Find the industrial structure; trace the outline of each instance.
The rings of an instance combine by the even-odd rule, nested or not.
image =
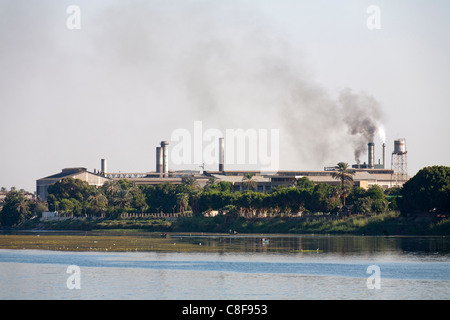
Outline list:
[[[403,138],[394,140],[394,150],[392,153],[391,166],[392,164],[392,180],[395,181],[395,186],[401,186],[409,179],[407,171],[407,159],[406,140]]]
[[[386,153],[385,151],[386,147],[384,142],[382,145],[382,160],[380,159],[378,160],[378,164],[375,163],[375,146],[374,142],[369,142],[368,145],[368,161],[367,163],[359,164],[359,163],[352,165],[352,168],[357,169],[385,169],[386,167]]]
[[[139,185],[155,185],[167,182],[180,184],[190,178],[194,178],[202,188],[212,176],[218,181],[224,181],[231,182],[233,190],[238,191],[246,190],[248,184],[244,182],[244,176],[251,172],[256,185],[254,190],[264,192],[271,192],[276,186],[292,186],[299,178],[306,177],[314,183],[325,183],[337,186],[340,182],[332,177],[335,167],[326,167],[322,170],[283,170],[273,174],[267,174],[259,171],[237,170],[227,171],[225,167],[225,147],[224,138],[219,138],[218,170],[206,170],[202,172],[194,170],[182,170],[174,171],[169,170],[169,150],[167,141],[161,141],[160,146],[156,147],[156,167],[154,172],[136,173],[131,172],[125,173],[108,172],[106,159],[101,159],[101,169],[90,172],[85,168],[66,168],[60,173],[37,180],[36,185],[37,197],[42,201],[46,201],[48,194],[48,187],[54,183],[68,177],[80,179],[87,182],[91,185],[102,186],[106,181],[111,180],[127,179]],[[375,145],[372,141],[368,143],[368,163],[352,165],[354,186],[358,186],[367,189],[373,185],[378,185],[385,189],[401,185],[408,180],[406,156],[406,144],[404,139],[394,140],[394,150],[392,154],[391,170],[386,168],[386,145],[382,144],[382,159],[375,165]]]
[[[222,137],[220,138],[219,139],[219,171],[222,172],[224,171],[225,155],[225,149],[224,138]]]
[[[46,202],[48,195],[48,187],[53,184],[60,181],[65,178],[70,178],[79,179],[83,181],[88,182],[89,185],[93,185],[98,187],[103,185],[103,184],[110,179],[105,177],[106,165],[106,160],[102,158],[102,171],[90,172],[85,168],[83,167],[65,168],[59,173],[43,178],[36,180],[36,195],[38,200]]]

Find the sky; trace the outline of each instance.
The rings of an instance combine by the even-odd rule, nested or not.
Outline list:
[[[450,36],[450,2],[443,0],[426,1],[422,0],[315,0],[153,0],[141,1],[97,0],[44,1],[0,0],[0,186],[35,191],[36,180],[59,172],[66,167],[86,167],[90,172],[100,168],[101,159],[107,159],[109,172],[146,172],[155,170],[155,149],[162,140],[168,140],[170,152],[179,142],[172,140],[174,132],[181,129],[195,135],[195,123],[201,123],[203,132],[209,129],[224,133],[228,130],[261,130],[267,133],[278,132],[277,153],[280,170],[319,170],[342,161],[350,164],[367,161],[366,146],[370,139],[374,141],[376,162],[381,156],[381,143],[385,141],[389,169],[395,139],[406,138],[409,175],[414,176],[421,168],[432,165],[450,165],[450,148],[447,140],[450,135]],[[178,164],[170,158],[169,169],[200,169],[197,162]],[[217,170],[217,165],[206,163],[205,170]],[[225,168],[248,168],[244,163]],[[208,145],[203,135],[202,146]],[[385,137],[379,134],[384,129]]]

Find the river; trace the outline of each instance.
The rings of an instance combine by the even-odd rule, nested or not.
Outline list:
[[[400,299],[445,300],[450,299],[450,240],[445,237],[399,237],[266,235],[267,241],[261,242],[262,235],[213,235],[169,234],[165,239],[159,239],[159,234],[119,235],[107,234],[111,242],[106,248],[104,234],[80,235],[79,243],[72,237],[70,242],[73,247],[67,246],[62,250],[45,250],[40,247],[7,248],[1,240],[7,235],[0,235],[0,277],[0,299],[111,299],[192,300],[201,299],[286,300],[309,299]],[[43,235],[27,234],[34,244],[47,245]],[[99,246],[79,251],[83,239]],[[126,240],[132,245],[125,249],[113,251],[115,246]],[[150,242],[155,249],[138,246],[137,239]],[[9,234],[4,240],[13,243]],[[166,246],[158,247],[154,244],[162,244]]]

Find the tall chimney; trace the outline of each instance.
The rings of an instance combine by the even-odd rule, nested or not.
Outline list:
[[[161,141],[161,145],[163,157],[163,168],[162,172],[164,173],[164,177],[168,177],[168,142],[166,141]]]
[[[374,156],[375,158],[374,151],[374,144],[373,142],[369,142],[368,145],[368,168],[374,168]]]
[[[219,171],[222,172],[224,171],[224,138],[222,137],[223,138],[219,138]]]
[[[384,170],[386,167],[386,156],[385,149],[386,147],[384,142],[382,145],[382,153],[383,159],[382,166]]]
[[[160,147],[156,147],[156,172],[158,173],[162,173],[163,169],[163,155],[162,148]]]
[[[101,159],[101,175],[105,175],[107,172],[107,163],[106,159]]]

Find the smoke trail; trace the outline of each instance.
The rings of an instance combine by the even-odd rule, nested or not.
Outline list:
[[[208,26],[203,26],[202,41],[195,40],[187,55],[180,60],[182,64],[177,63],[182,74],[179,78],[185,85],[191,106],[205,121],[225,127],[281,126],[281,138],[287,141],[282,147],[284,154],[281,159],[295,159],[291,162],[296,166],[315,166],[328,163],[344,157],[350,141],[354,146],[355,161],[360,162],[360,156],[367,151],[367,143],[373,141],[382,119],[381,105],[376,99],[364,93],[353,93],[351,89],[341,90],[338,99],[333,99],[324,87],[312,81],[301,60],[301,53],[295,47],[292,40],[281,36],[260,16],[251,18],[257,23],[249,27],[246,23],[240,24],[247,20],[236,18],[233,25],[220,24],[221,19],[228,20],[227,15],[216,16],[216,12],[209,12],[211,20],[204,21]]]
[[[357,162],[364,151],[368,141],[372,142],[381,118],[380,103],[366,94],[355,94],[349,89],[341,91],[338,99],[332,98],[325,88],[312,81],[302,62],[302,53],[296,46],[296,41],[278,32],[276,27],[256,10],[247,10],[227,4],[218,6],[208,1],[185,1],[177,6],[149,1],[132,7],[124,5],[105,10],[99,20],[93,42],[99,55],[103,58],[98,68],[105,79],[117,79],[117,85],[121,85],[125,74],[130,81],[126,83],[132,95],[122,89],[108,88],[108,92],[112,92],[111,101],[129,101],[129,95],[136,103],[126,105],[131,111],[144,101],[157,101],[165,108],[158,108],[158,119],[170,119],[170,127],[164,121],[158,121],[158,130],[172,130],[178,126],[186,127],[186,121],[202,120],[205,126],[223,130],[227,128],[280,128],[281,150],[280,158],[289,161],[288,165],[296,168],[310,166],[325,165],[344,158],[351,140]],[[107,85],[116,83],[108,80]]]
[[[377,131],[379,138],[383,141],[381,142],[386,143],[386,133],[384,125],[380,124]]]
[[[372,97],[364,93],[355,94],[349,89],[347,89],[342,91],[339,97],[339,101],[342,105],[343,119],[348,127],[348,132],[353,140],[355,161],[360,164],[360,157],[367,149],[367,143],[374,141],[376,135],[379,131],[381,127],[381,122],[383,113],[379,102]]]

